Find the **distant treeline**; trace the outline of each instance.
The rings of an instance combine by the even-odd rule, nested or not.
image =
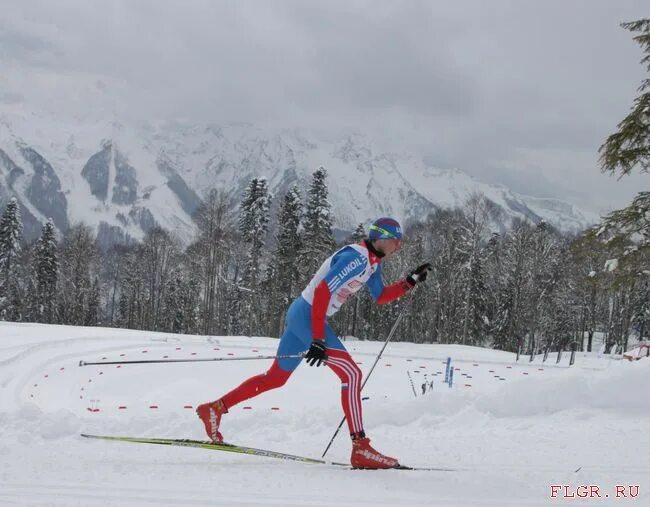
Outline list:
[[[216,189],[208,194],[195,217],[198,233],[193,242],[184,248],[168,230],[151,229],[139,245],[99,250],[92,228],[76,223],[58,241],[51,221],[44,225],[41,238],[32,245],[22,245],[20,216],[16,200],[9,201],[0,224],[0,316],[3,320],[115,327],[191,334],[280,336],[286,307],[300,293],[322,261],[338,247],[334,240],[325,169],[316,170],[304,201],[297,186],[280,197],[277,217],[270,217],[272,197],[263,178],[252,179],[236,216],[229,210],[227,193]],[[566,348],[574,341],[579,349],[589,350],[594,332],[604,332],[609,345],[620,344],[626,349],[631,336],[641,337],[650,335],[649,252],[635,248],[633,240],[616,238],[600,226],[577,235],[564,235],[546,223],[535,224],[515,219],[504,233],[491,231],[491,224],[504,222],[498,207],[481,195],[472,196],[462,208],[437,211],[407,228],[401,251],[384,265],[385,283],[401,278],[421,262],[430,261],[434,268],[411,302],[395,339],[423,343],[455,343],[515,350],[520,342],[529,350]],[[332,323],[338,333],[370,340],[384,340],[405,301],[379,307],[364,290],[335,316]],[[362,223],[348,241],[359,241],[366,237]],[[270,235],[268,223],[277,221],[277,229]]]

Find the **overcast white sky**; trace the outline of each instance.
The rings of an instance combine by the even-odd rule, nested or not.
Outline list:
[[[74,1],[0,0],[0,108],[19,103],[64,114],[79,111],[111,112],[124,121],[182,118],[200,122],[248,121],[259,125],[321,127],[330,130],[356,129],[379,139],[387,148],[404,147],[420,154],[437,167],[457,167],[483,181],[501,183],[526,194],[564,198],[596,213],[624,205],[640,190],[649,189],[650,175],[630,177],[621,180],[599,173],[597,149],[629,110],[645,72],[640,49],[618,23],[650,16],[647,0],[547,0],[433,1],[188,0]]]

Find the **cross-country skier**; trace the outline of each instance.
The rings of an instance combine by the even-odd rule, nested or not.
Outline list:
[[[326,319],[337,312],[342,304],[363,286],[367,285],[375,301],[380,304],[388,303],[402,296],[418,282],[424,281],[431,267],[429,263],[419,266],[403,279],[388,286],[384,286],[381,275],[381,261],[393,255],[400,247],[402,235],[400,224],[395,219],[383,217],[376,220],[370,227],[368,238],[360,243],[345,246],[326,259],[301,295],[293,301],[288,310],[285,329],[278,346],[277,355],[295,355],[307,351],[305,358],[310,366],[325,364],[340,378],[342,389],[342,404],[352,440],[351,465],[356,468],[393,468],[399,466],[398,460],[384,455],[374,449],[364,431],[360,396],[362,373],[336,334],[328,324]],[[218,443],[224,442],[219,429],[222,415],[235,405],[269,390],[282,387],[300,363],[302,358],[275,359],[268,372],[250,378],[234,389],[215,401],[199,405],[196,411],[210,439]]]

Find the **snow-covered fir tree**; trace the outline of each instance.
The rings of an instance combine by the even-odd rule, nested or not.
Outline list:
[[[264,178],[253,178],[248,186],[240,207],[240,217],[239,226],[241,234],[248,245],[248,253],[245,266],[242,275],[242,279],[249,288],[254,291],[260,278],[260,262],[264,247],[266,234],[268,230],[271,198],[268,188],[268,181]]]
[[[609,259],[616,259],[618,273],[612,276],[617,282],[612,287],[616,294],[611,300],[607,329],[609,345],[616,339],[626,348],[629,335],[628,322],[640,323],[638,309],[630,311],[628,302],[632,300],[632,306],[639,306],[634,303],[640,287],[646,286],[650,277],[650,270],[646,268],[650,263],[650,192],[646,190],[640,192],[627,207],[614,211],[607,215],[599,226],[596,235],[609,246],[618,245],[621,251],[617,256]],[[617,131],[609,136],[599,150],[601,171],[622,176],[638,171],[646,174],[650,172],[650,76],[650,17],[620,24],[634,35],[633,40],[640,45],[643,52],[641,62],[645,67],[646,75],[638,89],[640,94],[635,98],[628,114],[617,126]]]
[[[266,235],[268,231],[270,207],[272,197],[268,188],[268,181],[263,178],[253,178],[249,183],[240,207],[239,229],[247,246],[246,260],[241,272],[241,283],[245,290],[241,291],[237,295],[242,297],[240,310],[244,332],[249,335],[255,330],[259,331],[262,315],[261,306],[254,301],[259,298],[262,268],[261,263]]]
[[[298,267],[300,271],[301,285],[305,285],[317,270],[322,262],[333,253],[336,246],[332,231],[332,225],[331,206],[328,200],[327,171],[321,166],[313,175],[307,197],[303,226],[303,241],[299,256]]]
[[[298,187],[294,185],[285,195],[278,212],[278,223],[277,246],[273,256],[273,261],[269,264],[274,267],[273,278],[277,296],[271,299],[269,311],[269,318],[273,321],[271,327],[274,333],[281,334],[283,327],[284,314],[289,304],[298,294],[301,289],[297,264],[298,254],[302,246],[301,236],[299,231],[302,215],[302,206],[300,194]]]
[[[59,273],[59,268],[58,247],[55,235],[55,230],[53,222],[50,218],[43,227],[41,235],[35,246],[33,258],[33,270],[35,281],[35,298],[36,306],[33,318],[39,322],[52,323],[56,321],[55,315],[56,305],[57,282]]]
[[[356,243],[361,241],[367,237],[367,235],[364,224],[363,223],[359,223],[353,233],[352,237],[352,241]]]
[[[22,226],[20,211],[16,198],[11,198],[0,220],[0,320],[19,320],[21,316],[19,268],[18,260],[21,254]]]

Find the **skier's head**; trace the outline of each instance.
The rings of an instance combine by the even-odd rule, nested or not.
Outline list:
[[[386,256],[389,256],[400,248],[402,233],[401,227],[398,221],[389,217],[383,217],[374,221],[369,228],[369,238],[375,248],[381,252]]]

